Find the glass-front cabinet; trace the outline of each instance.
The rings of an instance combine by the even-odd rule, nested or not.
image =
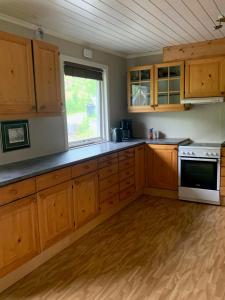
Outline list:
[[[167,111],[184,110],[184,105],[181,105],[181,101],[184,97],[184,62],[174,62],[172,63],[164,63],[155,65],[155,69],[154,101],[155,111]]]
[[[154,105],[153,96],[154,98],[153,89],[154,84],[153,81],[154,72],[153,70],[153,66],[142,66],[138,67],[132,67],[128,68],[127,78],[128,80],[128,111],[131,112],[147,112],[154,111]]]

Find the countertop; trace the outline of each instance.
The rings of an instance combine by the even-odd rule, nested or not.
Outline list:
[[[91,159],[108,154],[121,150],[135,146],[147,143],[152,144],[171,144],[178,145],[188,140],[186,139],[170,139],[165,139],[152,140],[142,139],[135,139],[131,141],[123,142],[119,143],[107,142],[99,144],[86,146],[72,149],[68,151],[41,157],[0,166],[0,186],[2,186],[22,180],[35,176],[49,172],[64,167],[79,163],[89,159]]]

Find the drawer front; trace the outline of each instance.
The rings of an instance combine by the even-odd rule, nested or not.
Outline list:
[[[221,196],[225,196],[225,187],[221,187],[220,190],[220,194]]]
[[[100,203],[101,203],[109,199],[115,195],[119,192],[119,184],[117,184],[105,190],[100,192]]]
[[[118,153],[114,153],[112,154],[106,155],[102,157],[98,158],[98,163],[100,163],[111,160],[117,158],[118,158]]]
[[[18,199],[34,194],[36,192],[35,179],[36,178],[32,178],[30,179],[24,180],[16,183],[10,184],[6,186],[0,188],[0,206],[11,202]]]
[[[114,165],[114,164],[118,164],[118,158],[115,158],[113,159],[100,162],[98,162],[98,167],[101,168],[102,168]]]
[[[71,179],[71,169],[72,168],[68,167],[66,168],[65,168],[51,172],[36,177],[36,182],[37,190],[39,191],[47,188],[61,183],[67,181]]]
[[[131,168],[127,169],[120,171],[119,176],[119,180],[122,181],[134,175],[134,168]]]
[[[109,199],[104,202],[100,203],[100,211],[103,212],[104,212],[116,206],[119,202],[119,195],[117,194],[115,195]]]
[[[134,148],[132,148],[119,152],[119,159],[120,161],[134,157]]]
[[[72,169],[72,176],[73,178],[81,176],[87,174],[96,170],[97,168],[97,160],[89,160],[89,161],[79,164],[73,166]]]
[[[121,191],[128,188],[129,187],[133,185],[134,185],[135,181],[134,176],[130,177],[121,182],[120,183],[120,191]]]
[[[116,185],[114,184],[118,183],[118,175],[117,173],[105,179],[99,181],[99,187],[100,191],[104,190],[112,186],[112,185]]]
[[[118,164],[113,164],[112,166],[106,167],[99,170],[99,178],[100,180],[105,179],[105,178],[110,176],[118,172]]]
[[[220,183],[221,187],[225,187],[225,177],[221,177],[221,182]]]
[[[225,157],[222,157],[221,160],[221,166],[225,166]]]
[[[221,176],[225,176],[225,167],[221,167]]]
[[[126,169],[134,167],[134,159],[132,158],[128,158],[130,159],[124,160],[119,162],[119,169],[120,171]]]
[[[125,199],[132,197],[130,196],[134,195],[135,191],[135,186],[133,186],[129,188],[125,190],[124,189],[121,193],[120,191],[120,201],[127,200]]]
[[[221,156],[225,157],[225,148],[222,148],[221,151]]]

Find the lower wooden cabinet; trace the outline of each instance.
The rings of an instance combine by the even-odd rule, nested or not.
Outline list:
[[[4,276],[4,275],[18,267],[39,253],[38,225],[37,216],[37,209],[36,200],[35,196],[28,196],[30,197],[23,198],[7,205],[0,207],[0,277]]]
[[[79,227],[93,218],[97,215],[98,211],[98,177],[97,172],[93,172],[95,173],[88,174],[78,178],[74,180],[74,187],[73,191],[74,195],[75,219],[76,227]]]
[[[135,147],[135,186],[137,191],[138,191],[142,190],[145,186],[145,145],[140,145],[142,146]]]
[[[178,188],[178,151],[177,146],[171,145],[147,145],[146,157],[147,159],[147,167],[146,171],[147,179],[147,186],[149,187],[162,189],[177,190]]]
[[[73,210],[72,187],[72,181],[67,181],[37,193],[39,226],[41,245],[42,250],[48,247],[64,237],[71,232],[74,228],[74,215]]]

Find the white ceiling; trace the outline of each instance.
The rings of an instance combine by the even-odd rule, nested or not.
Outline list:
[[[125,56],[148,52],[160,51],[164,47],[183,43],[187,43],[208,40],[217,38],[221,38],[225,36],[225,23],[222,29],[215,31],[213,27],[218,16],[225,12],[225,0],[0,0],[0,12],[2,16],[6,15],[12,17],[37,25],[41,25],[43,29],[56,35],[63,36],[68,39],[85,43],[90,46],[103,48]]]

